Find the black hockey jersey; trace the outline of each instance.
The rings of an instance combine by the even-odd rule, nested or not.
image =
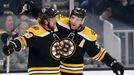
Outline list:
[[[83,30],[77,31],[72,31],[69,27],[69,19],[65,18],[66,19],[59,19],[58,21],[59,25],[63,26],[64,28],[62,32],[61,31],[61,35],[62,39],[60,43],[62,47],[62,48],[60,52],[61,56],[61,64],[60,69],[63,74],[61,75],[64,75],[64,73],[68,75],[78,74],[82,74],[83,72],[83,66],[84,68],[83,60],[85,52],[87,52],[87,53],[92,59],[100,61],[105,57],[106,53],[107,53],[105,49],[101,47],[97,44],[97,35],[93,30],[88,27],[86,27],[86,26],[81,29]]]
[[[58,29],[53,30],[55,31],[50,32],[46,31],[41,25],[36,25],[31,27],[26,31],[28,32],[24,34],[24,36],[17,38],[13,41],[17,49],[15,49],[19,51],[27,47],[29,47],[28,65],[28,71],[30,75],[60,75],[60,69],[59,71],[60,66],[59,68],[60,63],[59,61],[60,55],[58,49],[59,49],[58,46],[59,48],[58,40],[54,37],[57,37],[58,31]]]

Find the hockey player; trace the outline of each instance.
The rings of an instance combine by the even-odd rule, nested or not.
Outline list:
[[[61,51],[60,49],[61,61],[61,65],[60,72],[61,70],[61,75],[82,75],[83,73],[83,65],[84,67],[83,61],[84,55],[86,51],[88,54],[92,59],[104,62],[107,66],[111,67],[111,68],[116,75],[120,75],[119,74],[123,75],[124,71],[124,67],[118,62],[117,61],[117,60],[113,58],[108,54],[104,48],[100,47],[97,43],[97,35],[92,29],[88,27],[83,25],[84,20],[86,15],[86,11],[83,9],[79,8],[75,8],[74,11],[73,9],[69,18],[62,17],[58,17],[57,20],[57,25],[59,32],[61,40],[60,41]],[[37,12],[36,15],[37,16],[38,16]]]
[[[39,24],[33,26],[28,29],[26,33],[22,36],[12,40],[10,40],[8,45],[3,47],[3,51],[5,55],[9,56],[11,54],[15,51],[19,52],[20,51],[27,47],[29,47],[28,65],[28,69],[29,75],[60,75],[59,64],[60,66],[59,58],[60,58],[58,42],[58,37],[57,35],[58,33],[56,25],[56,21],[55,16],[57,15],[57,11],[53,9],[49,8],[46,8],[44,11],[43,9],[41,14],[40,12],[38,18]]]
[[[60,52],[61,56],[61,71],[61,75],[83,75],[83,69],[84,65],[83,62],[84,54],[87,53],[91,58],[95,60],[104,62],[105,64],[111,68],[116,75],[123,75],[124,71],[124,67],[115,59],[109,55],[109,54],[104,48],[100,47],[97,43],[97,35],[92,29],[88,27],[83,25],[84,20],[86,15],[86,10],[80,8],[77,8],[73,9],[69,18],[70,19],[64,19],[64,18],[58,21],[59,24],[65,27],[65,29],[61,32],[60,33],[61,37],[63,38],[60,42],[61,48],[62,48]]]

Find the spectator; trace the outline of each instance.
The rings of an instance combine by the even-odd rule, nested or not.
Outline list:
[[[18,33],[14,32],[11,31],[14,29],[14,23],[15,25],[14,20],[14,19],[13,15],[7,15],[5,19],[4,31],[1,35],[1,41],[3,42],[3,46],[4,45],[8,42],[6,41],[12,38],[14,38],[18,36]],[[14,64],[18,64],[15,62],[18,60],[14,57],[16,56],[11,56],[11,61],[12,59],[11,63]],[[4,68],[6,68],[6,59],[4,58],[2,59],[5,61]],[[17,66],[11,65],[11,67],[15,67]],[[6,38],[8,39],[5,39]],[[15,60],[16,60],[16,61],[15,61]]]

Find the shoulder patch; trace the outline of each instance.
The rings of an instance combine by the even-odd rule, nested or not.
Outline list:
[[[31,27],[26,31],[29,32],[33,33],[33,35],[43,37],[41,36],[45,36],[47,34],[49,33],[43,28],[43,27],[39,25],[36,25]]]
[[[40,27],[36,26],[31,27],[36,30],[39,30],[39,28]]]
[[[96,41],[97,40],[97,36],[96,32],[95,32],[91,29],[89,27],[85,27],[84,30],[78,33],[79,34],[88,40],[92,41]]]

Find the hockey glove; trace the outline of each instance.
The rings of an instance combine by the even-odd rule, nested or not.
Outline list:
[[[5,44],[3,45],[7,44],[7,40],[9,36],[9,34],[7,33],[3,33],[1,36],[1,41]]]
[[[35,5],[33,1],[28,1],[23,4],[21,6],[18,11],[18,13],[23,14],[27,14],[31,15],[36,19],[38,19],[39,13],[42,13],[41,9],[36,6]]]
[[[28,1],[21,5],[21,6],[18,11],[20,14],[26,13],[30,13],[33,9],[34,5],[34,2],[30,0],[31,1]]]
[[[4,45],[6,46],[3,46],[3,53],[7,56],[11,55],[14,51],[14,46],[11,42],[8,46]]]
[[[109,52],[108,54],[107,52],[102,60],[102,62],[104,62],[107,66],[111,67],[111,68],[116,75],[123,75],[124,73],[124,68],[120,63],[115,60],[117,59],[112,58],[110,54],[109,56]]]
[[[115,60],[110,64],[110,66],[111,68],[116,75],[123,75],[124,73],[124,68],[120,63]]]
[[[11,35],[8,33],[3,33],[1,36],[1,41],[6,45],[8,40],[11,40],[17,37],[18,37],[19,34],[17,33]]]

